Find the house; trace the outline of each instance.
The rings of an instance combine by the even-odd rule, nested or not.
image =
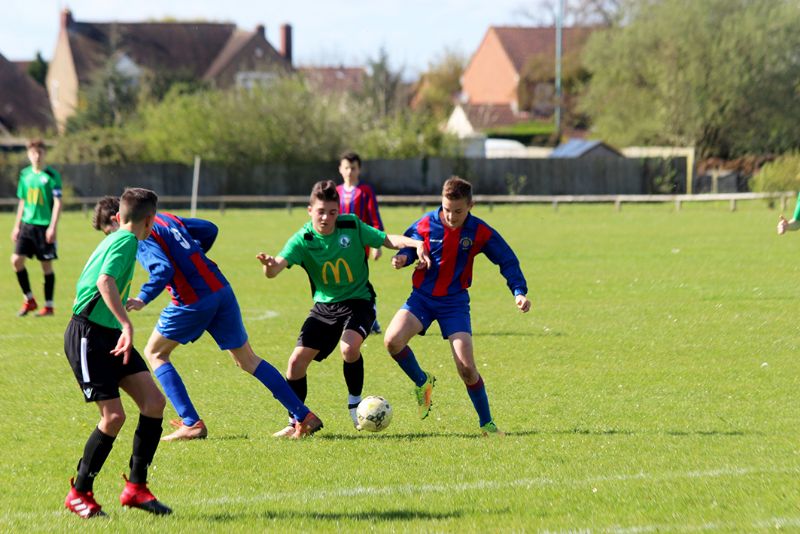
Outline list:
[[[17,63],[10,61],[0,54],[0,136],[6,136],[26,130],[34,129],[44,131],[56,125],[50,108],[46,90],[40,85],[24,70]]]
[[[595,140],[571,139],[566,142],[556,147],[550,154],[549,158],[578,159],[607,158],[607,157],[620,158],[626,157],[620,151],[600,141]]]
[[[305,66],[296,68],[298,72],[303,75],[311,87],[316,91],[323,94],[348,93],[361,93],[364,87],[364,82],[367,74],[365,68],[361,67],[329,66]]]
[[[47,85],[53,115],[62,131],[67,119],[78,109],[80,90],[91,82],[95,73],[111,62],[116,70],[137,83],[145,74],[162,75],[205,82],[220,88],[239,87],[249,88],[256,84],[264,83],[284,73],[292,71],[292,27],[287,24],[281,25],[281,45],[278,51],[266,40],[265,27],[261,24],[252,31],[238,29],[234,24],[199,22],[77,22],[70,11],[65,9],[61,14],[59,35],[47,77]]]
[[[456,135],[460,138],[472,137],[487,129],[504,126],[508,126],[529,118],[527,113],[515,113],[510,106],[502,104],[468,104],[462,103],[456,105],[447,122],[446,127],[447,131]]]

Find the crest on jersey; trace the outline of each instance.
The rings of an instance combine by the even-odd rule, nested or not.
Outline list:
[[[470,238],[466,237],[465,237],[460,240],[460,245],[463,250],[467,250],[472,247],[473,242]]]
[[[351,240],[349,236],[345,235],[341,235],[339,239],[339,243],[341,248],[348,248],[351,244]]]
[[[42,185],[46,185],[49,179],[49,178],[45,173],[45,175],[40,177],[40,181]]]

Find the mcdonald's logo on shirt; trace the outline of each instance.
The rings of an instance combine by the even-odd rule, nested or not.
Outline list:
[[[340,265],[343,266],[347,276],[347,283],[353,283],[353,275],[347,261],[342,258],[338,258],[335,262],[327,261],[322,265],[322,277],[323,283],[327,285],[329,284],[327,274],[329,266],[334,279],[334,284],[339,284],[341,280]]]

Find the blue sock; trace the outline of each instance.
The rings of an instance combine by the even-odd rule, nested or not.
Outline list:
[[[489,405],[488,398],[482,377],[479,376],[478,381],[474,384],[466,386],[468,394],[473,404],[475,409],[479,416],[479,426],[483,426],[487,423],[492,421]]]
[[[200,418],[191,401],[181,377],[171,363],[166,363],[155,369],[154,373],[168,398],[186,426],[193,426]]]
[[[406,345],[399,353],[392,355],[392,356],[406,374],[418,387],[423,385],[427,379],[425,372],[420,367],[412,350]]]
[[[270,364],[263,359],[252,375],[259,380],[262,384],[268,388],[273,395],[298,421],[303,421],[310,411],[298,397],[288,384],[282,375]]]

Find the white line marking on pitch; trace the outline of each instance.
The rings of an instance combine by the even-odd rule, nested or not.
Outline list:
[[[248,310],[248,315],[247,320],[263,320],[270,319],[280,316],[279,312],[271,310],[260,310],[256,311]],[[249,313],[258,313],[258,315],[250,316]]]

